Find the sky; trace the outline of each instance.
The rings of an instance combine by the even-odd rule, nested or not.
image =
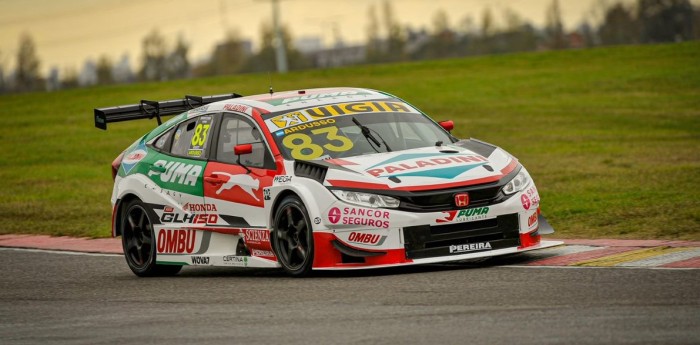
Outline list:
[[[210,54],[215,44],[222,41],[227,31],[236,31],[241,38],[252,40],[255,48],[262,24],[271,22],[271,0],[4,0],[0,1],[0,64],[6,71],[14,68],[21,33],[28,33],[34,38],[43,74],[51,68],[80,70],[86,59],[95,60],[104,54],[115,62],[127,53],[134,69],[140,67],[142,38],[154,29],[158,29],[172,45],[180,34],[190,45],[190,61],[198,61]],[[346,44],[362,43],[366,40],[369,8],[375,5],[379,15],[383,0],[279,0],[281,22],[290,28],[294,39],[311,36],[320,37],[327,46],[334,42],[334,29]],[[455,27],[469,16],[477,27],[486,8],[491,10],[496,21],[502,20],[504,10],[510,8],[526,20],[540,27],[545,23],[545,11],[553,0],[391,0],[395,15],[400,25],[430,29],[436,12],[441,9],[447,12],[450,25]],[[559,0],[563,21],[566,28],[575,28],[586,18],[596,17],[595,5],[601,1],[613,0]],[[693,0],[696,6],[700,0]]]

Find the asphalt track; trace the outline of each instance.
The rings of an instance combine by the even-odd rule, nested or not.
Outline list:
[[[2,344],[116,344],[139,343],[179,344],[427,344],[700,344],[700,269],[675,269],[523,266],[523,255],[475,264],[436,265],[386,270],[320,274],[304,279],[287,278],[281,271],[185,267],[179,277],[139,279],[130,272],[121,256],[85,255],[0,248],[3,267],[0,283],[0,339]]]

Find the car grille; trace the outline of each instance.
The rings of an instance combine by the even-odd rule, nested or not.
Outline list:
[[[422,192],[412,192],[404,195],[398,196],[400,203],[399,209],[404,211],[415,212],[431,212],[453,210],[459,208],[455,206],[455,194],[460,193],[469,193],[469,208],[492,205],[505,201],[509,197],[500,192],[502,185],[493,183],[485,185],[454,189]]]
[[[407,227],[403,229],[407,259],[415,259],[464,254],[520,246],[518,213],[498,216],[498,218],[462,223],[432,226],[428,225]]]

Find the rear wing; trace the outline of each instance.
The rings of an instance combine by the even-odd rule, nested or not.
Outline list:
[[[198,96],[186,95],[184,99],[180,99],[163,101],[155,101],[143,100],[138,104],[120,106],[94,109],[94,113],[95,127],[106,130],[108,123],[116,122],[129,121],[139,119],[151,119],[156,118],[159,126],[162,122],[161,117],[166,116],[175,115],[201,106],[220,101],[241,97],[241,95],[234,93],[229,94],[206,96],[202,97]]]

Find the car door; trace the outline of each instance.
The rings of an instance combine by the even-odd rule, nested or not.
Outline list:
[[[263,189],[271,185],[276,172],[276,167],[271,153],[257,125],[249,117],[225,112],[222,117],[215,149],[204,173],[204,195],[205,203],[217,207],[218,220],[210,217],[210,226],[215,226],[221,231],[240,235],[245,238],[246,245],[252,249],[253,255],[271,257],[269,242],[269,232],[265,227],[265,222]],[[253,152],[237,155],[233,147],[250,143]]]
[[[206,226],[207,217],[203,194],[204,184],[204,174],[212,135],[213,115],[203,115],[184,121],[169,131],[165,133],[154,142],[154,148],[160,151],[154,158],[147,174],[151,180],[155,182],[157,186],[154,191],[160,194],[164,203],[154,205],[154,211],[158,214],[160,223],[169,228],[194,228]]]
[[[205,171],[204,197],[206,203],[213,203],[223,206],[226,212],[218,212],[222,217],[226,218],[225,225],[233,227],[253,227],[264,226],[265,220],[262,211],[264,205],[263,196],[263,188],[271,185],[276,172],[276,165],[259,129],[251,119],[241,115],[228,113],[223,115],[215,151]],[[238,155],[234,152],[234,146],[245,144],[251,144],[252,152],[248,154]]]

